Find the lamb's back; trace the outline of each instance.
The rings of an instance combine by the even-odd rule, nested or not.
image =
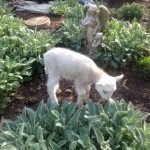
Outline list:
[[[48,51],[48,52],[44,54],[44,60],[45,66],[50,68],[50,67],[54,69],[55,67],[62,75],[63,76],[67,76],[67,75],[76,77],[82,74],[83,76],[84,72],[86,72],[88,73],[90,68],[92,67],[96,67],[96,65],[93,61],[93,60],[86,56],[76,52],[63,48],[54,48]]]

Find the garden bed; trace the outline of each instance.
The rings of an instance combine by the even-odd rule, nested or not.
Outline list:
[[[149,112],[150,108],[150,79],[146,80],[143,79],[142,75],[138,72],[134,70],[134,66],[130,65],[131,66],[126,67],[126,69],[119,70],[107,69],[107,71],[109,74],[114,76],[123,73],[125,77],[124,78],[118,85],[117,91],[113,94],[113,98],[118,100],[123,99],[128,102],[129,101],[133,102],[136,108],[140,109],[140,110]],[[12,100],[8,105],[5,110],[5,112],[2,116],[6,119],[10,119],[15,120],[25,106],[34,108],[35,110],[38,105],[40,101],[40,100],[44,99],[46,101],[48,97],[48,95],[46,89],[46,81],[47,77],[43,73],[41,76],[34,74],[33,76],[33,80],[29,83],[30,82],[23,83],[19,89],[17,96],[14,98],[12,98]],[[60,87],[62,91],[58,96],[59,101],[61,104],[61,101],[65,98],[69,100],[71,102],[75,102],[76,100],[76,96],[75,91],[73,87],[72,81],[64,80],[66,79],[61,79],[60,83]],[[51,24],[50,25],[47,29],[58,29],[60,28],[62,24],[62,20],[66,19],[65,18],[64,16],[59,17],[61,16],[48,15],[48,16],[51,20]],[[29,19],[33,17],[42,16],[39,14],[35,14],[20,12],[18,12],[14,15],[25,20]],[[92,85],[92,89],[90,93],[90,97],[93,101],[98,102],[102,103],[99,96],[95,90],[93,86]],[[115,6],[121,5],[116,2],[113,6],[117,7]],[[108,5],[111,6],[112,2],[111,0]],[[149,118],[147,122],[150,122]]]
[[[122,81],[118,83],[117,87],[117,91],[113,94],[113,98],[119,100],[123,99],[127,102],[131,101],[137,109],[141,109],[140,110],[145,112],[149,112],[150,108],[150,80],[144,80],[139,72],[135,71],[131,65],[130,67],[122,70],[123,71],[117,70],[119,71],[108,69],[107,71],[109,74],[114,76],[123,73],[125,77]],[[47,78],[44,73],[42,76],[33,75],[33,81],[29,83],[25,83],[20,87],[18,95],[16,96],[12,102],[8,104],[7,108],[5,109],[4,118],[10,119],[14,120],[21,112],[24,107],[30,107],[34,109],[36,109],[40,101],[44,99],[46,101],[48,98],[48,96],[46,88],[46,82]],[[76,100],[76,94],[74,89],[73,82],[68,80],[62,79],[61,78],[60,85],[61,93],[57,95],[59,100],[59,104],[64,99],[68,99],[70,103],[71,102],[75,102]],[[90,99],[91,99],[95,102],[103,103],[102,102],[100,98],[100,97],[94,88],[94,86],[93,85],[90,94]],[[148,118],[147,122],[150,122],[150,118]]]

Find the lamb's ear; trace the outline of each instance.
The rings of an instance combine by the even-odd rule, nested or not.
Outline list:
[[[124,76],[122,73],[120,76],[117,76],[115,77],[116,81],[117,82],[121,80]]]

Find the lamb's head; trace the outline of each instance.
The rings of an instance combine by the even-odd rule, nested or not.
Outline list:
[[[123,75],[118,76],[114,77],[107,75],[105,75],[105,76],[101,78],[101,79],[98,83],[97,82],[95,87],[96,89],[100,95],[103,101],[104,100],[109,100],[111,97],[113,93],[116,89],[116,82],[120,81],[123,77]]]

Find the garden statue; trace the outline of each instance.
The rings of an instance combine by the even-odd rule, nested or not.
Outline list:
[[[92,43],[92,47],[94,48],[98,47],[101,43],[103,39],[103,33],[101,32],[97,32],[99,33],[95,33],[95,36]]]
[[[85,17],[82,21],[81,28],[82,32],[83,30],[84,38],[84,45],[88,52],[88,54],[91,58],[96,49],[101,43],[103,39],[103,34],[102,32],[106,24],[109,17],[109,13],[107,8],[105,6],[101,5],[98,7],[94,4],[87,4],[84,9],[84,13]]]

